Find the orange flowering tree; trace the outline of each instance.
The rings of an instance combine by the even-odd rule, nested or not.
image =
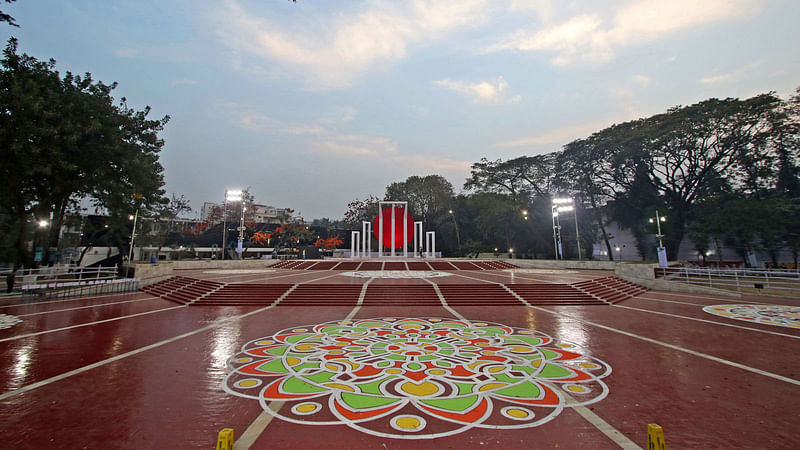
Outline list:
[[[343,240],[338,237],[339,236],[335,236],[327,239],[317,239],[314,244],[317,247],[326,250],[333,250],[343,243]]]

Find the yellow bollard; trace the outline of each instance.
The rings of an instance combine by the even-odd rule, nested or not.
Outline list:
[[[219,450],[233,450],[234,446],[234,430],[231,428],[223,428],[218,434],[218,439],[216,449]]]
[[[656,424],[648,424],[648,450],[666,450],[664,435],[662,427]]]

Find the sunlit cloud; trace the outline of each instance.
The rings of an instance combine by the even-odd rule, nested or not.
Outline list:
[[[585,137],[609,124],[589,123],[574,125],[549,130],[535,135],[523,137],[499,143],[497,146],[503,148],[510,148],[529,147],[551,145],[556,145],[560,146],[578,138]]]
[[[762,61],[757,61],[738,68],[730,72],[718,74],[701,78],[700,83],[707,85],[714,85],[735,82],[747,77],[752,71],[765,63]]]
[[[397,144],[389,138],[363,135],[331,135],[310,145],[309,150],[312,153],[323,155],[354,156],[374,156],[392,154],[397,151]]]
[[[613,59],[616,49],[650,42],[679,31],[715,22],[750,16],[760,11],[764,0],[707,0],[700,2],[692,0],[642,0],[630,4],[617,11],[609,25],[599,13],[588,13],[575,16],[561,23],[542,29],[517,31],[498,42],[485,48],[484,52],[492,52],[513,50],[524,52],[546,52],[552,54],[551,63],[560,66],[582,63],[604,63]]]
[[[233,125],[256,133],[272,135],[279,135],[283,134],[294,135],[318,135],[326,132],[326,128],[320,125],[315,124],[291,123],[275,119],[251,107],[235,103],[230,103],[224,106],[228,116],[228,121]]]
[[[236,0],[227,0],[222,4],[219,17],[215,17],[216,31],[223,42],[233,49],[279,65],[287,72],[301,77],[310,89],[335,89],[347,87],[366,71],[401,60],[408,55],[410,47],[423,46],[439,39],[453,30],[483,22],[488,0],[419,0],[400,2],[377,0],[368,3],[367,7],[356,12],[338,14],[310,24],[306,23],[290,28],[263,17],[258,17]]]
[[[474,103],[517,103],[522,100],[520,95],[511,95],[508,91],[508,84],[501,75],[492,81],[468,82],[463,81],[446,79],[439,80],[432,82],[436,85],[461,94],[471,98]]]

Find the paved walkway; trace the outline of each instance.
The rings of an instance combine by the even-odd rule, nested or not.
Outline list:
[[[234,428],[238,448],[407,448],[411,437],[415,448],[632,448],[645,447],[647,423],[662,425],[670,448],[798,448],[800,423],[800,329],[708,314],[702,307],[731,303],[798,306],[796,300],[756,297],[738,299],[651,291],[610,306],[455,306],[448,304],[448,287],[536,283],[573,283],[610,276],[602,271],[457,271],[435,278],[394,279],[350,277],[339,271],[281,270],[254,273],[183,271],[178,275],[226,283],[352,285],[356,296],[348,306],[186,306],[142,293],[22,303],[17,299],[0,299],[0,314],[18,316],[22,322],[0,332],[0,427],[7,448],[212,448],[220,428]],[[434,287],[440,305],[408,306],[403,292],[422,285]],[[362,297],[374,286],[397,291],[398,303],[371,307]]]

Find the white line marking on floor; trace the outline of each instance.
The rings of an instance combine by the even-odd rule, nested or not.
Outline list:
[[[704,353],[692,350],[672,344],[625,331],[567,314],[528,304],[529,307],[537,310],[564,317],[580,322],[595,326],[606,330],[621,334],[678,351],[686,353],[706,359],[723,364],[792,384],[800,386],[800,381],[780,375],[769,372]]]
[[[695,321],[717,325],[724,326],[768,334],[796,339],[800,339],[800,335],[793,335],[772,331],[754,328],[712,320],[703,319],[663,312],[644,309],[618,304],[614,304],[613,307],[633,310],[642,312],[667,316],[682,319]]]
[[[263,433],[275,415],[270,414],[263,410],[247,428],[240,438],[233,443],[236,450],[248,450]],[[351,320],[360,309],[363,304],[363,299],[366,293],[367,285],[375,278],[371,278],[366,281],[362,287],[357,304],[345,318],[346,321]],[[270,402],[267,406],[277,414],[285,402]],[[336,275],[327,276],[305,282],[297,283],[295,287],[300,284],[316,281],[332,277]]]
[[[116,317],[112,318],[65,327],[32,333],[23,334],[2,339],[0,339],[0,342],[3,342],[21,339],[29,337],[63,331],[83,327],[115,321],[130,318],[156,313],[173,310],[180,308],[184,308],[188,305],[179,305],[176,306],[149,311],[123,316]]]
[[[237,316],[233,316],[222,319],[204,327],[194,330],[124,353],[54,376],[47,379],[24,386],[17,389],[0,394],[0,401],[4,400],[10,397],[30,391],[87,371],[141,353],[199,333],[226,325],[230,322],[258,313],[262,312],[272,307],[272,305]]]
[[[727,360],[707,354],[657,340],[621,330],[567,314],[532,305],[523,299],[524,303],[530,308],[546,312],[551,314],[569,318],[576,321],[592,325],[603,329],[621,334],[648,342],[686,353],[706,359],[723,364],[782,381],[792,384],[800,386],[800,380],[797,380]],[[463,276],[467,278],[472,277]]]
[[[129,303],[148,301],[166,301],[156,297],[151,297],[147,298],[133,300],[129,300],[117,302],[113,302],[84,306],[64,309],[39,312],[35,313],[23,314],[18,314],[17,317],[26,317],[38,315],[62,312],[93,308],[97,308],[111,305],[115,305]]]
[[[591,410],[581,405],[576,405],[577,401],[568,394],[562,392],[567,404],[588,422],[620,447],[627,450],[641,450],[642,448]],[[435,283],[431,281],[440,297],[443,304],[454,316],[462,320],[468,320],[467,318],[451,308],[447,305],[445,300]],[[505,284],[488,281],[486,282],[499,284],[505,288]],[[520,299],[525,300],[513,293]],[[507,290],[512,291],[506,287]]]
[[[234,448],[237,450],[247,450],[251,447],[273,419],[274,415],[270,414],[263,410],[234,443]],[[276,413],[278,412],[285,402],[271,402],[268,407]]]
[[[29,302],[10,305],[2,305],[0,308],[6,308],[30,306],[35,306],[48,305],[56,303],[80,301],[96,298],[113,297],[124,295],[146,295],[153,297],[152,295],[137,291],[130,291],[132,292],[122,293],[110,294],[87,296],[81,296],[60,300],[37,300]]]

